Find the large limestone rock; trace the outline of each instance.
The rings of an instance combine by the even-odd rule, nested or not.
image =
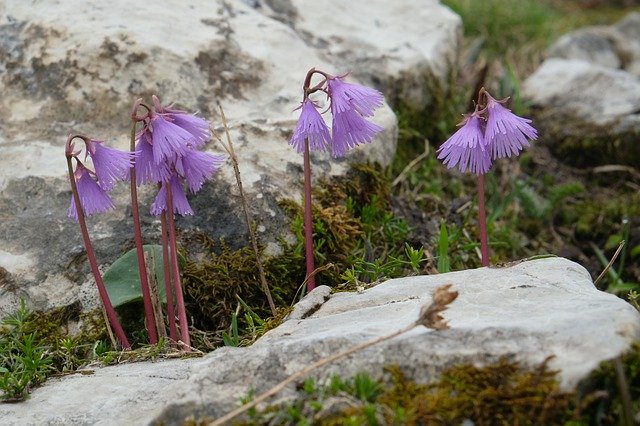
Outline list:
[[[301,99],[301,87],[306,71],[313,66],[335,73],[353,71],[352,81],[365,81],[385,90],[391,100],[429,73],[442,77],[456,52],[460,25],[459,19],[435,0],[425,0],[388,11],[388,2],[301,1],[227,2],[162,1],[136,4],[123,0],[108,2],[42,0],[34,4],[17,0],[0,3],[0,115],[0,297],[0,316],[9,312],[23,296],[33,308],[46,309],[80,300],[85,309],[95,305],[96,298],[76,224],[65,217],[70,195],[66,180],[63,144],[68,132],[81,132],[123,149],[128,147],[129,109],[133,99],[158,94],[163,102],[174,102],[188,110],[197,110],[221,129],[216,101],[223,105],[231,127],[245,186],[263,241],[271,254],[279,252],[278,237],[287,234],[287,222],[277,202],[284,198],[301,199],[301,157],[286,144],[299,113],[293,111]],[[223,236],[234,246],[246,245],[246,233],[239,209],[231,167],[227,164],[213,182],[191,201],[197,215],[178,222],[182,230],[201,230],[216,239]],[[345,159],[333,160],[327,153],[313,156],[314,175],[336,176],[347,172],[349,161],[378,161],[387,165],[396,150],[396,119],[387,104],[375,115],[375,121],[386,129],[374,143],[358,149]],[[131,240],[126,188],[119,186],[114,195],[122,207],[91,221],[91,229],[100,262],[110,264]],[[150,218],[143,219],[151,240],[157,235],[157,222]],[[143,210],[149,207],[151,194],[143,194]],[[210,151],[223,151],[211,143]]]
[[[221,348],[201,359],[125,365],[97,369],[95,374],[52,379],[32,393],[32,398],[21,404],[0,405],[1,422],[8,425],[33,424],[67,425],[114,424],[145,425],[154,420],[155,424],[181,425],[187,416],[219,416],[236,407],[240,398],[252,389],[259,393],[317,360],[365,341],[392,333],[417,319],[421,307],[430,303],[434,289],[449,283],[460,295],[443,314],[451,329],[439,331],[418,327],[405,334],[352,355],[313,373],[320,381],[336,373],[346,378],[364,370],[375,377],[383,377],[383,365],[398,364],[410,378],[423,383],[435,380],[443,369],[462,363],[487,364],[506,356],[532,368],[551,355],[550,368],[558,370],[561,386],[568,390],[602,361],[616,356],[628,349],[631,342],[640,338],[640,314],[623,300],[595,288],[587,271],[579,265],[562,258],[548,258],[506,266],[390,280],[360,293],[338,293],[330,295],[327,287],[319,287],[298,305],[288,320],[247,348]],[[291,385],[276,398],[295,397],[295,387]]]
[[[640,14],[632,13],[615,25],[608,27],[590,27],[578,30],[562,37],[548,50],[548,58],[524,83],[524,95],[532,104],[536,112],[536,122],[553,152],[562,159],[577,165],[624,164],[640,166],[640,152],[637,148],[637,140],[640,133],[640,57]]]

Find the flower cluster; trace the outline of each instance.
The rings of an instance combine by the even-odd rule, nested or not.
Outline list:
[[[365,118],[373,116],[373,111],[383,104],[384,98],[380,92],[374,89],[344,81],[345,76],[333,76],[313,69],[311,73],[318,73],[324,76],[324,80],[313,88],[305,87],[305,97],[300,106],[301,112],[296,128],[289,143],[301,154],[305,148],[305,140],[308,140],[310,151],[323,151],[330,147],[333,157],[343,157],[348,150],[358,145],[371,142],[376,135],[384,129]],[[318,110],[318,105],[307,96],[316,91],[323,91],[328,95],[332,119],[331,132]]]
[[[457,165],[462,172],[469,171],[478,175],[485,174],[490,168],[494,159],[515,156],[525,147],[529,146],[529,140],[537,139],[537,130],[530,125],[531,121],[518,116],[502,105],[508,100],[495,100],[486,90],[482,89],[479,96],[479,101],[474,112],[470,114],[466,114],[464,119],[459,125],[460,129],[441,145],[438,156],[449,169]],[[487,99],[484,103],[479,102],[483,96]]]
[[[85,144],[85,158],[91,157],[95,171],[88,169],[78,158],[79,151],[75,152],[71,136],[67,144],[67,155],[76,158],[77,166],[73,174],[83,212],[88,216],[106,211],[116,207],[107,192],[112,190],[117,180],[125,180],[129,178],[130,168],[134,165],[135,153],[122,151],[105,146],[103,141],[94,140],[82,135],[76,135],[75,137],[83,140]],[[73,196],[68,211],[68,216],[78,221],[78,213]]]
[[[193,114],[162,106],[155,95],[153,99],[154,105],[142,119],[144,126],[137,139],[135,164],[136,180],[137,185],[153,183],[160,184],[160,189],[151,208],[151,213],[156,216],[167,210],[168,195],[171,195],[174,212],[184,215],[194,214],[189,204],[181,182],[185,182],[190,192],[196,194],[202,187],[203,183],[211,178],[225,160],[225,155],[215,155],[201,151],[210,137],[209,126],[205,120]]]

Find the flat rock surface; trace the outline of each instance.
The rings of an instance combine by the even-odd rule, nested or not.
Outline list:
[[[449,283],[460,295],[443,314],[451,329],[439,331],[418,327],[405,334],[342,359],[313,373],[320,381],[336,373],[346,378],[364,370],[375,377],[384,377],[383,366],[398,364],[411,379],[424,383],[436,380],[443,369],[462,363],[487,364],[506,356],[532,368],[551,356],[550,367],[558,371],[562,388],[570,389],[601,362],[624,352],[634,340],[640,339],[640,314],[623,300],[595,288],[586,270],[577,264],[562,258],[546,258],[506,266],[390,280],[359,293],[336,293],[327,298],[325,288],[320,287],[307,297],[313,302],[298,304],[290,319],[265,335],[249,348],[220,348],[202,359],[116,366],[99,370],[92,376],[72,376],[54,380],[35,390],[32,399],[20,404],[0,405],[3,424],[92,424],[100,424],[107,417],[122,420],[121,424],[149,424],[181,425],[188,416],[219,416],[236,407],[240,398],[252,389],[260,393],[315,361],[359,343],[394,332],[415,320],[422,306],[429,304],[435,288]],[[287,398],[296,395],[292,385],[275,398]],[[124,405],[122,409],[111,414],[120,400]]]

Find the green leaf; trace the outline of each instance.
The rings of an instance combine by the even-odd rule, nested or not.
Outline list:
[[[142,296],[136,250],[132,249],[114,262],[103,275],[103,279],[110,299],[114,307],[118,307],[130,302],[142,300]],[[164,271],[162,253],[162,246],[158,245],[145,245],[144,250],[148,255],[148,259],[155,259],[155,272],[159,298],[164,302],[166,301],[164,278]]]

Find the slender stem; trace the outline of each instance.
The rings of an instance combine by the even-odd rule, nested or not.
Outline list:
[[[167,222],[167,212],[163,212],[161,215],[162,249],[165,287],[166,297],[167,314],[169,326],[169,334],[170,338],[173,342],[177,342],[177,333],[176,328],[173,295],[169,254],[168,240],[167,235],[168,231]]]
[[[145,316],[145,320],[150,344],[156,344],[158,340],[158,336],[156,326],[156,320],[154,314],[150,293],[149,282],[144,254],[138,205],[136,179],[136,174],[134,164],[130,169],[130,184],[131,202],[133,222],[134,240],[136,248],[139,273]],[[135,149],[136,121],[132,120],[131,136],[130,141],[130,151],[134,153]]]
[[[485,198],[484,175],[482,174],[478,176],[478,203],[479,221],[480,233],[481,247],[482,265],[486,267],[490,265],[489,254],[487,230],[485,206]]]
[[[185,345],[185,351],[189,351],[191,347],[186,312],[183,295],[178,260],[178,255],[176,246],[175,225],[174,221],[173,204],[171,183],[167,181],[166,186],[167,214],[169,233],[169,239],[174,288],[178,313],[178,317],[182,343]]]
[[[416,321],[401,329],[388,335],[382,336],[354,346],[342,351],[321,359],[287,378],[265,392],[256,397],[251,401],[208,424],[208,426],[217,426],[225,424],[235,417],[256,406],[267,399],[271,396],[279,392],[289,384],[318,368],[356,352],[384,341],[391,339],[411,330],[415,327],[421,324]]]
[[[73,171],[72,161],[72,157],[67,156],[67,163],[72,192],[76,208],[78,221],[80,228],[88,260],[97,285],[99,294],[106,312],[107,317],[117,337],[124,349],[131,349],[131,346],[117,317],[117,315],[111,303],[99,270],[95,254],[90,239],[81,202],[77,188]]]
[[[266,296],[273,316],[277,316],[277,311],[266,279],[266,275],[263,267],[261,255],[259,249],[256,235],[250,219],[249,209],[246,197],[244,193],[239,167],[238,159],[235,154],[226,119],[221,105],[219,105],[222,119],[225,130],[228,145],[222,144],[229,154],[231,159],[237,184],[244,213],[245,221],[247,226],[255,256],[261,282],[262,289]]]
[[[304,162],[304,221],[305,243],[307,290],[309,292],[315,288],[315,277],[312,275],[315,268],[314,263],[313,227],[312,208],[311,179],[311,172],[309,148],[309,143],[308,138],[305,139]]]

